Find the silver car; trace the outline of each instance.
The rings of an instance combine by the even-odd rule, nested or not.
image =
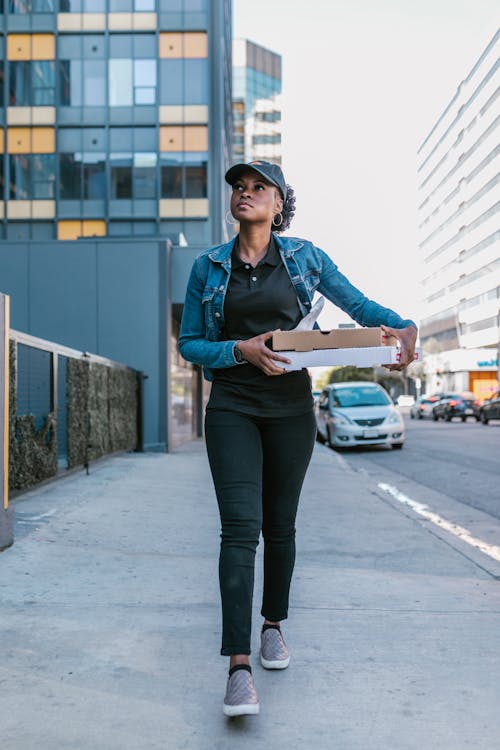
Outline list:
[[[403,419],[387,392],[378,384],[370,381],[360,381],[358,382],[343,382],[330,385],[323,390],[316,404],[316,419],[319,441],[328,443],[334,448],[344,448],[362,445],[387,445],[399,450],[404,446],[405,430]]]

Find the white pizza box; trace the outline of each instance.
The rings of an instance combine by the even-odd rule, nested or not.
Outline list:
[[[400,363],[400,348],[393,346],[379,346],[377,347],[364,347],[329,349],[320,349],[308,351],[280,351],[279,353],[290,360],[291,364],[277,363],[288,371],[299,370],[303,368],[337,366],[344,366],[349,365],[359,367],[383,366]],[[416,359],[418,359],[418,352],[416,352]]]

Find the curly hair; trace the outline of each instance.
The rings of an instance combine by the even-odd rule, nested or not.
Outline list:
[[[292,187],[288,184],[286,185],[287,191],[287,196],[284,202],[282,211],[281,212],[282,222],[278,227],[273,224],[272,231],[279,233],[284,232],[290,225],[295,213],[295,208],[296,202],[295,193]],[[277,218],[280,214],[276,214]]]

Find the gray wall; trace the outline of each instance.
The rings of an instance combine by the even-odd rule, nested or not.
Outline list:
[[[169,248],[167,242],[160,240],[115,240],[108,239],[46,242],[0,242],[0,291],[11,296],[11,328],[119,361],[146,373],[144,414],[145,430],[144,440],[146,450],[164,450],[167,443],[167,401],[168,375],[167,360],[169,305]]]

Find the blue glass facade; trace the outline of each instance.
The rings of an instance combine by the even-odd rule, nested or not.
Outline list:
[[[232,118],[223,94],[230,88],[230,0],[185,0],[6,0],[0,7],[0,238],[15,239],[75,239],[81,236],[184,235],[188,242],[207,244],[225,239],[226,228],[223,222],[221,177],[231,151]]]

